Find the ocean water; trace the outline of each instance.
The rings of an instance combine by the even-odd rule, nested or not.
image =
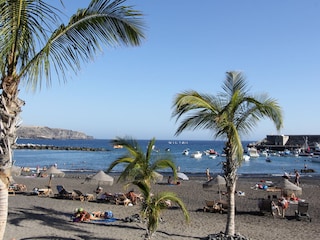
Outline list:
[[[13,158],[16,166],[35,168],[38,166],[43,167],[49,167],[54,164],[57,164],[59,169],[66,171],[93,171],[104,170],[108,168],[110,163],[126,153],[126,149],[113,149],[109,139],[89,140],[48,140],[26,139],[19,139],[18,143],[27,143],[44,145],[78,147],[105,148],[107,151],[95,151],[91,152],[83,151],[59,150],[14,150]],[[226,159],[221,156],[213,159],[204,154],[200,159],[191,158],[190,154],[196,151],[204,151],[210,149],[214,149],[221,154],[225,143],[221,141],[187,141],[165,140],[156,140],[153,156],[154,158],[167,156],[173,159],[182,172],[196,174],[204,174],[207,167],[212,174],[222,174],[222,168],[221,163]],[[282,176],[284,172],[293,173],[294,169],[303,169],[305,164],[311,169],[315,169],[315,173],[308,173],[308,176],[319,175],[320,171],[320,163],[312,162],[310,158],[290,155],[285,157],[275,156],[271,156],[271,162],[266,162],[266,157],[251,158],[250,161],[244,162],[238,170],[238,174],[263,175],[268,174]],[[138,140],[139,144],[142,149],[147,147],[149,140]],[[113,172],[120,172],[124,168],[118,165]],[[189,149],[190,155],[186,156],[181,153],[186,149]],[[249,142],[242,142],[245,149]]]

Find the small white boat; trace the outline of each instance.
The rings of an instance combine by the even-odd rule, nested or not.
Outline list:
[[[182,153],[182,154],[187,156],[188,154],[189,156],[189,149],[185,149]]]
[[[194,152],[191,154],[192,159],[193,158],[198,159],[202,157],[202,152],[198,151]]]
[[[248,152],[249,156],[253,158],[257,158],[260,157],[260,156],[256,148],[252,147],[250,147],[249,149],[248,147]]]
[[[244,156],[243,154],[243,160],[245,161],[249,161],[250,160],[250,156],[245,154]]]

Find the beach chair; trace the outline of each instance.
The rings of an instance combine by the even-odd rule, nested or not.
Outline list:
[[[131,200],[127,198],[125,194],[121,193],[120,194],[116,194],[116,198],[115,201],[116,205],[122,204],[122,205],[126,206],[130,205],[128,204],[131,203]]]
[[[12,196],[16,195],[15,194],[15,189],[10,186],[9,186],[8,190],[8,194]]]
[[[229,206],[228,202],[223,200],[219,200],[216,204],[217,207],[216,207],[219,213],[222,213],[220,214],[227,212],[229,207]],[[236,207],[235,206],[235,211],[237,211]]]
[[[204,206],[203,211],[206,212],[214,212],[215,210],[215,201],[213,200],[205,200],[205,202],[206,206]]]
[[[58,185],[56,186],[58,193],[59,194],[55,194],[54,197],[62,199],[73,199],[72,192],[68,192],[62,185]]]
[[[268,199],[261,199],[260,201],[259,199],[258,208],[259,206],[260,213],[264,214],[267,213],[272,213],[270,214],[275,215],[273,214],[272,205],[272,200]]]
[[[298,202],[298,208],[295,212],[296,220],[300,221],[304,219],[309,221],[310,223],[312,219],[311,218],[308,212],[308,209],[309,203],[305,202]]]
[[[203,210],[204,210],[204,212],[221,213],[223,213],[227,211],[228,207],[228,203],[225,201],[221,200],[217,201],[211,200],[205,200],[206,205]]]
[[[51,197],[49,196],[53,193],[51,188],[41,188],[43,189],[38,189],[38,196],[43,197]]]
[[[79,190],[73,190],[74,193],[72,194],[73,200],[87,201],[91,201],[95,199],[94,198],[93,194],[84,194]]]
[[[96,202],[101,203],[111,203],[116,204],[117,195],[110,193],[109,193],[106,192],[102,194],[98,197],[97,195]]]

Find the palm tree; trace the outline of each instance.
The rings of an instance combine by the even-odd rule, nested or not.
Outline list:
[[[56,23],[62,23],[60,17],[63,13],[43,0],[0,0],[0,59],[1,81],[0,104],[0,167],[1,171],[0,186],[0,239],[3,238],[7,216],[8,197],[6,180],[9,176],[12,163],[12,150],[16,142],[16,130],[20,123],[19,115],[25,102],[18,97],[21,81],[29,88],[35,90],[42,87],[42,80],[46,80],[47,86],[51,85],[51,75],[53,70],[60,79],[67,80],[66,72],[71,69],[75,73],[79,70],[81,65],[92,60],[97,52],[102,51],[101,44],[108,46],[124,45],[129,46],[139,46],[143,37],[143,23],[141,19],[142,14],[131,7],[123,6],[124,0],[92,0],[86,9],[80,9],[70,19],[67,25]]]
[[[205,94],[201,94],[195,91],[188,91],[178,94],[174,99],[172,116],[178,121],[182,116],[187,116],[181,123],[176,132],[176,136],[188,129],[191,130],[206,129],[214,132],[214,137],[226,139],[225,149],[226,157],[226,161],[223,167],[225,176],[228,195],[228,204],[229,202],[228,216],[225,233],[229,235],[234,235],[235,231],[235,192],[237,176],[237,169],[240,165],[243,159],[243,149],[240,137],[241,133],[249,133],[261,118],[268,118],[272,120],[278,131],[283,125],[282,111],[276,100],[269,98],[266,94],[257,96],[253,96],[249,94],[245,79],[241,72],[232,71],[226,73],[226,79],[221,89],[225,90],[216,96]]]
[[[168,208],[167,201],[169,201],[178,205],[182,211],[187,222],[189,221],[189,214],[184,204],[181,199],[177,197],[175,193],[169,192],[161,192],[155,195],[151,195],[151,185],[156,177],[156,170],[171,168],[173,172],[174,178],[176,178],[176,167],[173,161],[169,157],[161,158],[151,161],[152,157],[153,147],[155,143],[154,137],[148,144],[146,153],[143,152],[136,140],[119,138],[112,141],[112,145],[121,145],[127,150],[127,154],[119,158],[110,164],[107,172],[109,172],[116,166],[123,163],[125,166],[117,181],[126,181],[138,187],[143,195],[144,199],[142,206],[142,217],[146,218],[146,239],[151,239],[153,234],[157,229],[159,222],[161,212]]]
[[[108,173],[116,166],[120,164],[126,165],[125,166],[117,181],[124,181],[128,180],[130,182],[134,181],[136,182],[140,181],[145,183],[150,189],[151,183],[155,181],[158,175],[156,170],[160,170],[170,168],[173,172],[174,178],[178,177],[175,163],[167,156],[163,158],[156,159],[152,162],[152,154],[155,142],[154,137],[148,144],[146,153],[142,150],[136,140],[132,139],[118,138],[112,141],[112,145],[120,145],[124,147],[127,151],[126,155],[119,157],[116,161],[112,162],[107,170]]]

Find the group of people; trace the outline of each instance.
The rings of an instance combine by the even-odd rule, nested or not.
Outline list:
[[[102,200],[114,200],[119,197],[121,197],[128,200],[128,204],[130,203],[134,205],[135,205],[139,202],[137,201],[142,201],[142,197],[141,194],[138,194],[134,192],[134,189],[131,189],[129,192],[125,193],[120,193],[114,194],[107,192],[103,192],[103,188],[102,187],[98,187],[95,191],[96,195],[97,193],[97,199]],[[99,197],[98,196],[100,194],[101,194]]]
[[[289,201],[284,197],[279,198],[277,203],[271,200],[270,194],[267,199],[271,201],[272,213],[272,215],[274,215],[276,211],[277,215],[278,215],[284,218],[285,216],[286,209],[288,209],[289,205]]]

